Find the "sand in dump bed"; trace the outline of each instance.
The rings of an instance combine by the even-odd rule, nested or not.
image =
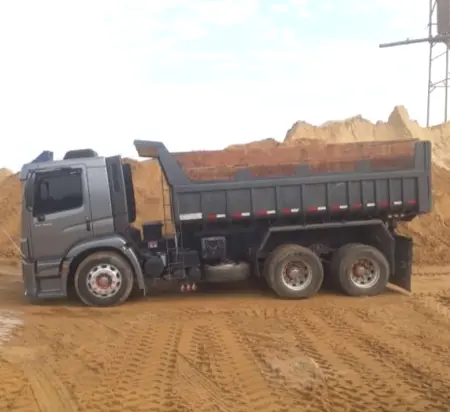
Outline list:
[[[358,160],[370,160],[373,169],[391,169],[412,167],[415,140],[410,139],[406,140],[381,142],[360,142],[340,144],[329,144],[325,145],[320,140],[312,144],[299,141],[294,147],[282,146],[271,148],[259,148],[255,147],[249,150],[238,149],[221,151],[214,151],[194,152],[178,155],[178,161],[190,178],[194,180],[226,180],[234,177],[238,171],[244,171],[246,168],[251,176],[290,176],[295,174],[299,164],[307,164],[310,172],[321,172],[354,171]]]
[[[190,152],[176,155],[178,161],[188,175],[195,180],[230,179],[240,170],[247,169],[250,175],[265,176],[292,175],[300,162],[307,162],[313,171],[353,171],[356,160],[369,159],[375,168],[409,167],[412,159],[414,139],[427,139],[433,141],[433,182],[434,210],[431,214],[417,218],[412,222],[401,226],[402,233],[413,235],[416,247],[415,254],[416,263],[450,262],[450,256],[447,252],[450,241],[450,229],[447,222],[450,217],[450,140],[450,123],[429,128],[423,128],[411,120],[403,107],[396,107],[387,121],[374,124],[358,116],[342,121],[328,122],[320,126],[314,126],[304,122],[297,122],[289,129],[283,142],[268,139],[243,145],[234,145],[222,151]],[[132,162],[138,211],[137,225],[146,220],[162,219],[163,213],[162,209],[161,174],[158,166],[154,161]],[[1,169],[0,174],[0,228],[6,230],[17,242],[19,235],[21,186],[17,176]],[[2,230],[0,234],[0,257],[17,258],[17,251]]]

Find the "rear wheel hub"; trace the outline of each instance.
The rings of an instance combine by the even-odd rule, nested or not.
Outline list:
[[[286,264],[283,270],[283,274],[282,279],[283,283],[290,289],[294,291],[299,291],[304,289],[308,287],[312,280],[312,271],[310,267],[305,263],[301,261],[295,262],[290,262]]]
[[[367,259],[360,259],[354,263],[350,269],[350,279],[357,287],[362,288],[371,288],[379,281],[380,277],[380,270],[379,265],[375,262],[371,260]]]

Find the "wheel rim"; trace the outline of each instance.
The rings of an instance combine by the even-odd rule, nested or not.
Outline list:
[[[363,258],[358,260],[350,267],[350,271],[349,276],[352,283],[359,288],[367,289],[372,287],[379,281],[380,277],[380,267],[374,260]]]
[[[114,265],[108,264],[101,264],[93,267],[89,272],[86,279],[86,283],[89,291],[98,298],[107,299],[117,294],[122,284],[122,277],[120,272]]]
[[[311,267],[303,261],[294,261],[286,264],[283,269],[282,278],[283,284],[288,288],[294,291],[300,291],[305,289],[311,284],[313,276]]]

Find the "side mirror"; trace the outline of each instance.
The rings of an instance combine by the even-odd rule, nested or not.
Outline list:
[[[27,210],[32,211],[33,207],[35,189],[34,191],[35,174],[32,174],[26,181],[24,191],[24,199],[25,205]]]

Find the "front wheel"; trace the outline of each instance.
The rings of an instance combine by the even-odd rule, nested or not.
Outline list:
[[[280,246],[270,253],[266,261],[264,272],[264,276],[268,284],[275,292],[279,297],[290,299],[297,299],[308,298],[315,294],[320,288],[323,282],[324,276],[324,272],[322,263],[317,255],[309,249],[295,244],[289,244]]]
[[[362,244],[347,244],[336,251],[332,258],[330,266],[331,270],[331,275],[339,288],[348,295],[353,296],[373,296],[379,294],[385,289],[389,279],[390,269],[389,264],[385,256],[377,249],[371,246]]]
[[[120,304],[127,300],[133,288],[134,280],[133,272],[127,260],[118,254],[113,252],[98,252],[90,255],[83,260],[78,267],[75,274],[74,284],[77,295],[83,303],[89,306],[102,306],[100,307],[112,306]]]

